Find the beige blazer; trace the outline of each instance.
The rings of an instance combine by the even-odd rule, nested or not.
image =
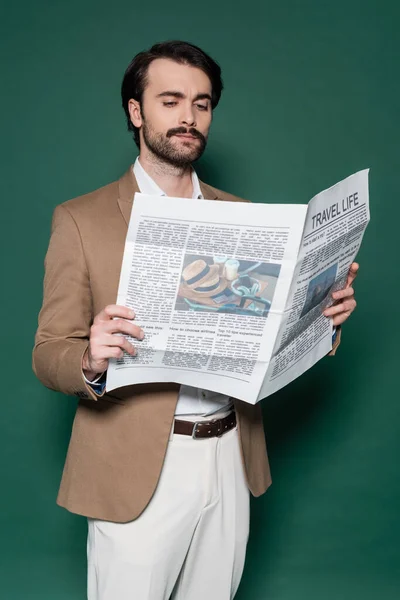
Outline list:
[[[53,216],[51,237],[45,261],[44,296],[33,353],[33,370],[45,386],[79,398],[57,502],[73,513],[116,522],[126,522],[137,518],[147,506],[157,486],[173,421],[179,386],[171,383],[150,384],[124,387],[99,397],[84,381],[81,366],[82,357],[88,345],[89,332],[94,316],[107,305],[116,301],[124,245],[134,194],[139,191],[131,166],[121,179],[93,192],[57,206]],[[243,463],[249,488],[255,497],[264,493],[271,483],[260,404],[253,406],[235,399]],[[241,199],[199,182],[205,199],[237,201]]]

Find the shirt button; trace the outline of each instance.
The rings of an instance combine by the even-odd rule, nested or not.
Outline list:
[[[206,394],[203,390],[201,393],[202,398],[206,399],[204,398],[206,398]]]

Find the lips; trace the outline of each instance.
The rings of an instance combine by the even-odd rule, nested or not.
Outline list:
[[[175,134],[177,138],[178,137],[184,139],[192,140],[199,139],[189,134]]]

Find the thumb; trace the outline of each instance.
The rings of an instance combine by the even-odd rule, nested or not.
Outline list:
[[[355,262],[353,262],[350,267],[346,283],[346,288],[351,287],[351,286],[355,279],[358,273],[359,269],[359,264]]]

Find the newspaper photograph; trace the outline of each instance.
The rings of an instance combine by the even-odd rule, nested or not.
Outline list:
[[[198,387],[231,396],[253,404],[288,384],[328,353],[332,347],[332,320],[323,316],[322,311],[332,303],[331,292],[344,286],[349,268],[358,250],[369,219],[368,174],[367,170],[355,174],[313,198],[308,205],[294,204],[282,205],[172,198],[135,194],[122,263],[117,303],[134,309],[136,317],[134,322],[144,330],[145,338],[141,341],[127,337],[137,350],[135,357],[125,353],[121,359],[111,359],[107,373],[107,391],[126,385],[154,382],[173,382]]]

